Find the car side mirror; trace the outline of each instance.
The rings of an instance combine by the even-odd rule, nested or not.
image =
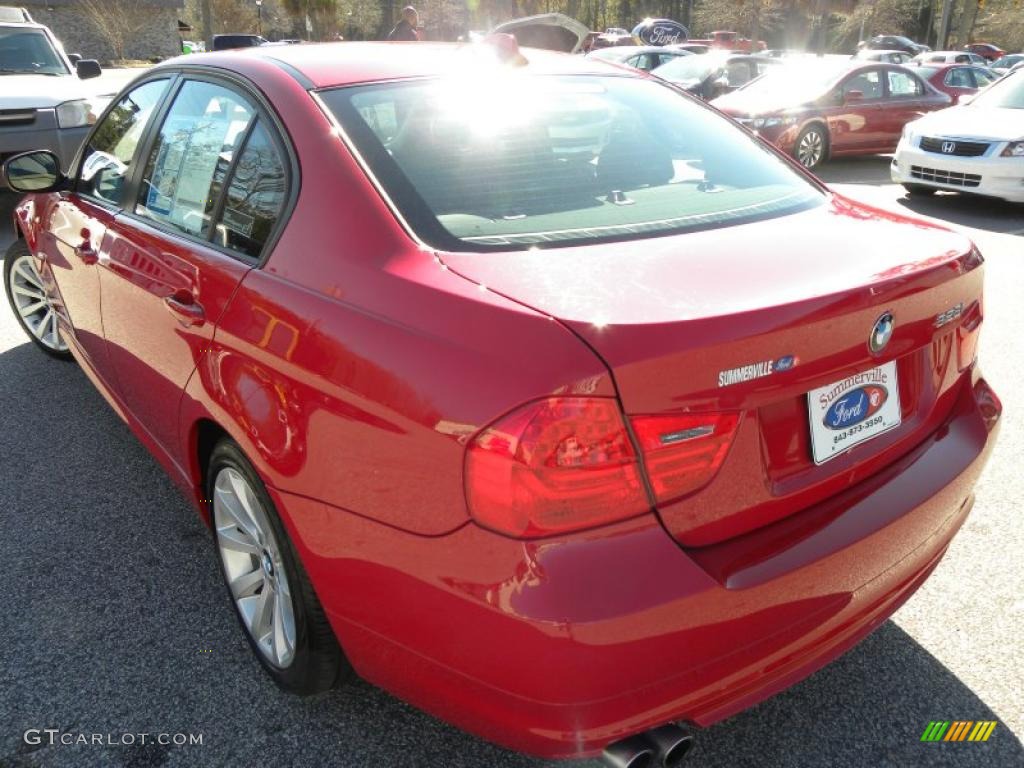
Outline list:
[[[72,65],[73,66],[77,66],[78,62],[82,60],[82,55],[78,53],[71,53],[66,55]]]
[[[102,73],[101,67],[97,60],[91,60],[81,59],[76,64],[76,71],[78,78],[84,80],[99,77]]]
[[[65,179],[60,167],[59,158],[50,150],[37,150],[16,155],[8,159],[3,166],[3,178],[10,189],[21,193],[44,192],[51,191],[61,186]]]
[[[857,90],[852,90],[845,93],[844,98],[844,104],[858,103],[864,101],[864,92]]]

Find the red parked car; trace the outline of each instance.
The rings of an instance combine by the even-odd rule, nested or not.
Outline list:
[[[981,42],[969,44],[964,46],[964,50],[981,56],[990,61],[995,61],[1007,54],[1006,51],[993,44]]]
[[[1002,407],[975,362],[982,311],[982,257],[965,236],[846,200],[714,110],[657,79],[579,57],[490,46],[345,44],[195,55],[157,65],[131,84],[101,117],[65,180],[53,155],[40,151],[7,160],[4,177],[26,196],[14,212],[18,239],[5,258],[5,287],[20,323],[44,352],[74,358],[211,526],[230,597],[257,657],[279,686],[300,693],[323,690],[356,673],[437,715],[496,742],[545,757],[604,755],[612,765],[675,765],[691,743],[677,720],[705,727],[752,705],[824,666],[880,624],[926,580],[971,510],[974,486],[994,441]]]
[[[745,87],[714,100],[713,105],[796,158],[805,167],[814,169],[830,157],[891,152],[897,144],[905,124],[928,112],[950,106],[952,99],[923,80],[915,71],[902,66],[873,62],[832,65],[815,62],[812,66],[802,63],[771,70]]]
[[[922,65],[916,68],[917,73],[938,90],[951,96],[954,104],[958,103],[963,96],[972,96],[979,90],[989,85],[999,79],[999,75],[988,68],[971,65],[953,64],[955,65]]]

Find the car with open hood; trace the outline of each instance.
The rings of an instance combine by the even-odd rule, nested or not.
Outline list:
[[[101,117],[68,176],[46,150],[8,159],[5,176],[25,197],[15,209],[16,239],[4,261],[4,285],[15,317],[42,352],[74,360],[173,480],[208,526],[229,609],[270,680],[293,694],[320,693],[357,675],[438,716],[504,746],[544,757],[603,757],[609,766],[678,766],[696,731],[738,713],[822,668],[884,622],[929,577],[971,511],[974,486],[994,444],[1002,408],[976,360],[982,317],[984,259],[966,235],[845,198],[712,107],[651,75],[578,56],[515,48],[501,35],[477,45],[337,43],[197,54],[154,66],[126,88]],[[283,700],[246,672],[246,701]],[[138,546],[113,516],[99,521],[121,547]],[[149,590],[138,580],[111,586],[111,596]],[[359,706],[360,689],[317,707]],[[74,407],[40,392],[31,408]],[[129,623],[111,643],[136,641]],[[206,598],[186,601],[188,610],[206,610]],[[55,444],[47,466],[64,460]]]
[[[516,19],[500,24],[493,29],[493,33],[512,34],[516,39],[519,46],[570,53],[578,53],[591,33],[589,29],[579,21],[560,13],[546,13]]]
[[[66,170],[95,119],[89,93],[83,88],[82,81],[100,75],[100,65],[94,60],[86,60],[76,55],[74,65],[48,27],[34,22],[28,12],[0,5],[0,163],[17,153],[45,147],[55,153]]]

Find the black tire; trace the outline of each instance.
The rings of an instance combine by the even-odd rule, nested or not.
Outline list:
[[[4,290],[10,307],[18,323],[29,338],[36,346],[49,356],[59,360],[68,361],[73,359],[70,351],[56,349],[43,343],[31,330],[22,317],[17,308],[12,291],[12,273],[15,262],[24,257],[31,257],[31,252],[26,243],[23,239],[18,239],[10,246],[5,254],[3,272]]]
[[[819,123],[813,123],[802,130],[797,139],[793,149],[793,155],[799,163],[809,170],[814,170],[821,166],[828,157],[830,142],[827,128]]]
[[[907,193],[912,196],[924,197],[933,196],[937,191],[936,189],[928,186],[915,184],[903,184],[904,187]]]
[[[233,468],[247,480],[261,504],[278,543],[291,591],[292,606],[295,619],[295,652],[290,664],[283,668],[276,667],[266,659],[246,625],[231,591],[219,545],[214,521],[213,540],[225,585],[236,615],[255,656],[281,689],[297,695],[311,695],[328,690],[352,677],[353,672],[336,638],[304,569],[262,481],[236,443],[224,438],[212,451],[207,474],[206,498],[213,499],[217,475],[226,468]]]

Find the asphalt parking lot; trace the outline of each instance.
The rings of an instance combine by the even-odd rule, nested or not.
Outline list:
[[[49,360],[27,343],[6,307],[0,307],[0,591],[4,602],[0,631],[0,766],[456,766],[498,768],[547,764],[502,750],[456,730],[361,682],[314,699],[299,700],[280,693],[258,667],[230,610],[207,532],[168,480],[75,365]],[[1024,596],[1020,591],[1024,546],[1020,499],[1024,498],[1024,405],[1021,288],[1024,283],[1024,207],[952,196],[910,202],[888,179],[887,157],[831,163],[821,174],[844,193],[882,207],[943,220],[973,235],[987,258],[987,303],[981,365],[1006,406],[1000,442],[978,489],[975,510],[938,569],[914,598],[861,645],[796,687],[724,723],[699,733],[690,764],[697,766],[1024,766]],[[77,734],[168,733],[202,734],[202,745],[55,746],[26,744],[23,732],[46,727]],[[920,743],[929,720],[999,720],[987,743]],[[10,241],[10,195],[0,195],[0,254]]]

